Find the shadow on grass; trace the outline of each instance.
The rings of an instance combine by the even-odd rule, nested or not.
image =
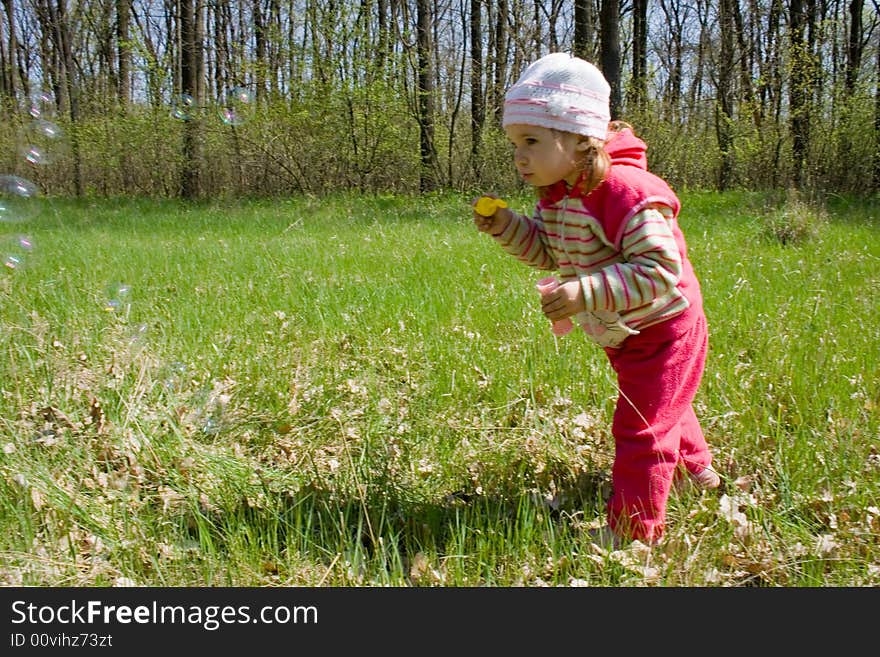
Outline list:
[[[473,562],[453,579],[455,584],[477,577],[476,572],[490,570],[507,560],[548,553],[571,554],[586,531],[586,522],[603,515],[609,489],[607,473],[596,471],[559,479],[553,494],[525,488],[516,480],[487,492],[460,488],[428,500],[390,481],[374,481],[353,491],[331,488],[308,482],[295,491],[268,491],[258,506],[246,498],[224,511],[200,512],[188,522],[191,538],[222,551],[242,550],[242,540],[250,546],[246,551],[282,561],[294,554],[325,569],[325,577],[315,584],[332,585],[419,584],[418,562],[426,555],[434,564],[456,559]],[[360,575],[352,573],[352,563],[361,569]]]

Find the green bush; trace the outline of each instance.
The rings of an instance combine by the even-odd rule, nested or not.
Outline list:
[[[325,83],[314,80],[300,87],[295,97],[260,99],[242,124],[230,127],[221,120],[217,104],[191,109],[193,123],[171,117],[171,106],[84,106],[75,127],[66,114],[53,117],[67,140],[54,162],[41,166],[30,165],[21,154],[21,136],[31,119],[23,110],[0,123],[0,173],[26,176],[50,196],[75,194],[76,157],[83,188],[87,195],[173,197],[180,195],[186,130],[196,126],[198,134],[197,165],[202,196],[209,198],[242,196],[272,198],[299,192],[318,194],[348,189],[372,193],[409,193],[419,191],[421,172],[419,127],[411,90],[387,79]],[[682,111],[657,101],[638,111],[627,108],[622,116],[647,143],[650,169],[669,181],[678,192],[717,189],[721,161],[712,103]],[[808,160],[802,174],[808,186],[817,190],[862,193],[870,190],[876,138],[870,128],[874,112],[871,94],[860,92],[842,104],[839,112],[812,115]],[[434,120],[434,143],[438,159],[437,180],[442,189],[491,190],[504,195],[519,190],[509,146],[495,116],[487,115],[476,157],[473,152],[470,110],[466,100],[439,107]],[[783,190],[794,177],[789,124],[768,114],[767,108],[742,102],[730,123],[733,139],[727,188],[731,190]]]
[[[827,212],[820,201],[804,199],[797,191],[789,190],[783,203],[766,213],[763,219],[764,232],[769,237],[784,245],[799,244],[819,237],[828,220]]]

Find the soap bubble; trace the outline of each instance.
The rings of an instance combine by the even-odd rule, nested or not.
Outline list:
[[[218,417],[210,416],[206,418],[202,428],[203,433],[214,436],[220,433],[222,426],[222,420]]]
[[[104,307],[107,312],[115,312],[125,307],[130,304],[129,299],[131,291],[131,286],[120,282],[113,282],[108,285],[106,291],[107,300]]]
[[[32,218],[39,208],[36,198],[38,194],[38,188],[34,183],[26,179],[12,175],[0,175],[0,222],[19,222]]]
[[[148,323],[140,323],[130,329],[127,338],[127,344],[129,349],[133,351],[138,351],[144,347],[149,327]]]
[[[244,87],[236,87],[229,90],[226,95],[220,109],[220,117],[222,122],[227,125],[234,126],[240,125],[247,121],[252,116],[254,109],[254,94]]]
[[[182,362],[178,361],[174,361],[163,368],[160,376],[162,383],[166,390],[172,393],[177,393],[181,392],[185,385],[187,378],[187,366]]]
[[[54,99],[51,93],[47,91],[41,91],[39,90],[32,93],[29,99],[29,114],[35,119],[44,119],[53,117],[55,113],[55,106]]]
[[[188,121],[190,119],[195,108],[195,102],[192,96],[188,94],[179,94],[174,100],[172,106],[171,116],[176,119],[184,121]]]
[[[20,235],[4,243],[3,249],[3,263],[5,268],[11,271],[20,270],[25,266],[28,257],[33,250],[33,242],[28,236]]]
[[[21,152],[29,163],[36,165],[45,165],[56,161],[64,155],[64,132],[58,125],[50,121],[40,118],[33,121],[25,127],[21,137]]]

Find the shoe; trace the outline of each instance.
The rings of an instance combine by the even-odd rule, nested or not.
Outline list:
[[[719,487],[721,483],[720,476],[713,470],[709,467],[706,467],[697,474],[687,471],[687,477],[680,479],[676,482],[676,488],[680,490],[689,483],[699,490],[711,490]]]
[[[709,467],[705,467],[699,474],[690,474],[690,477],[697,487],[704,490],[709,490],[717,488],[720,486],[721,482],[720,476],[713,470]]]

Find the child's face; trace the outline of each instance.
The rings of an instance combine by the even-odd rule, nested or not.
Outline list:
[[[584,140],[575,134],[537,126],[518,124],[512,124],[505,127],[505,131],[509,140],[515,147],[514,162],[518,172],[525,182],[536,187],[548,186],[564,180],[571,185],[575,184],[581,172],[579,164],[580,154],[586,146]]]

